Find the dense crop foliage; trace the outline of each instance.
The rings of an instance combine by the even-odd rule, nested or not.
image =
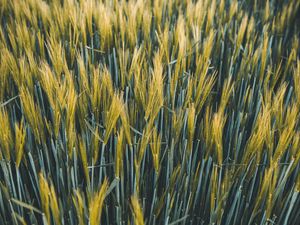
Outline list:
[[[300,224],[300,106],[300,0],[148,0],[0,0],[0,224],[54,224],[59,225],[142,224]]]

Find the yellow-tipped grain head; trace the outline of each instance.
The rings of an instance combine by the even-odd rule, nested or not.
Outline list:
[[[18,168],[20,164],[23,156],[25,143],[26,133],[26,128],[24,126],[24,120],[23,120],[19,123],[21,124],[15,124],[15,142],[16,160],[16,164]]]
[[[144,224],[143,212],[141,206],[140,206],[138,198],[136,196],[132,196],[131,198],[131,202],[133,214],[134,222],[135,225],[144,225],[145,223]]]
[[[101,221],[101,216],[103,208],[104,202],[104,200],[106,196],[106,192],[108,188],[108,182],[106,178],[101,185],[101,186],[98,192],[96,192],[92,198],[90,203],[89,206],[89,221],[91,225],[99,225]]]
[[[1,157],[2,155],[1,159],[3,159],[3,155],[7,161],[10,161],[10,156],[13,145],[13,139],[12,132],[10,124],[9,117],[8,113],[4,110],[0,108],[0,127],[1,131],[0,133],[0,137]]]

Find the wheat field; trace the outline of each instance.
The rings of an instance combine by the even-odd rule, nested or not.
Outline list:
[[[300,30],[300,0],[44,0],[0,0],[0,225],[126,225],[194,225],[198,224],[247,225],[298,225],[300,221]]]

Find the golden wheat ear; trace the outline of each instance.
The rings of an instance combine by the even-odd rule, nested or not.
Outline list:
[[[4,109],[0,109],[0,127],[3,132],[1,132],[0,137],[1,142],[0,147],[1,145],[1,152],[0,150],[1,156],[1,160],[5,160],[10,161],[11,156],[11,152],[13,145],[13,137],[12,130],[10,126],[10,122],[9,119],[8,114]]]
[[[91,225],[96,225],[100,224],[102,211],[103,210],[104,200],[106,196],[106,193],[108,189],[108,182],[106,178],[101,185],[100,189],[93,195],[91,200],[89,204],[89,221]]]
[[[143,213],[140,205],[139,202],[138,198],[136,196],[132,196],[131,199],[132,210],[133,214],[134,222],[135,225],[142,225],[146,224],[144,222]]]

